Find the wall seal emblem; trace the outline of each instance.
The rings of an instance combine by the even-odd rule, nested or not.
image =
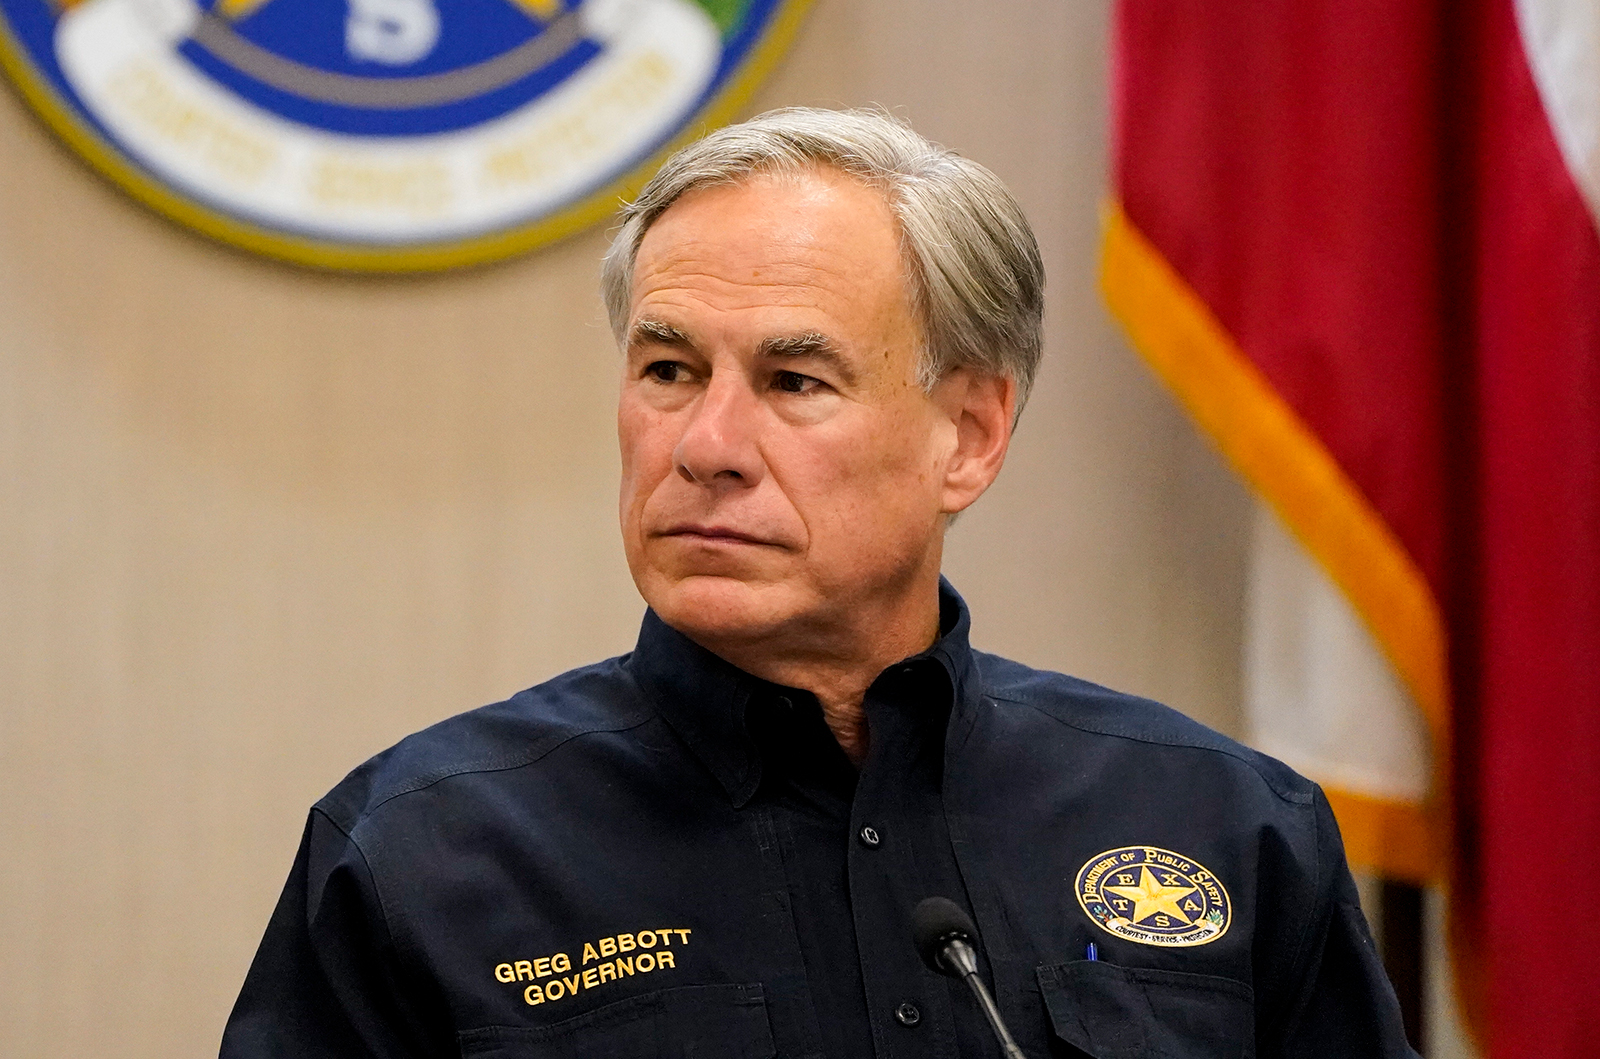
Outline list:
[[[726,122],[784,49],[807,0],[0,0],[0,60],[35,110],[90,163],[149,206],[217,238],[276,257],[323,267],[381,271],[419,270],[492,260],[562,237],[602,218],[692,126]]]
[[[1231,903],[1224,885],[1209,871],[1193,859],[1153,846],[1130,846],[1105,851],[1086,861],[1073,882],[1078,902],[1092,921],[1114,936],[1139,943],[1167,947],[1196,946],[1221,938],[1231,923]]]

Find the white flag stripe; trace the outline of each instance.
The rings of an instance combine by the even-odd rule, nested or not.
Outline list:
[[[1409,803],[1422,802],[1430,787],[1431,758],[1425,722],[1384,654],[1348,600],[1269,508],[1256,502],[1245,618],[1244,699],[1247,742],[1322,784],[1365,796]]]
[[[1567,165],[1587,201],[1591,214],[1600,226],[1600,0],[1516,0],[1516,10],[1524,48],[1547,114]]]

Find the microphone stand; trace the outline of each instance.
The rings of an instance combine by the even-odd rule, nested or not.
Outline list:
[[[994,1001],[979,975],[976,952],[972,942],[977,930],[967,913],[948,898],[933,896],[921,900],[912,912],[912,939],[925,964],[939,974],[962,979],[972,991],[1007,1059],[1027,1059],[1009,1032]]]
[[[951,977],[960,977],[969,986],[1000,1044],[1006,1059],[1027,1059],[1010,1034],[993,999],[979,976],[975,950],[963,937],[955,936],[947,940],[941,953],[941,961],[955,972]]]

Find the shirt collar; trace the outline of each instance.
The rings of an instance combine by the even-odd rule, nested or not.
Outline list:
[[[652,610],[646,610],[636,647],[625,664],[674,730],[717,779],[737,808],[747,803],[761,784],[761,760],[746,724],[746,709],[752,701],[807,694],[747,674],[664,623]],[[969,641],[970,615],[963,600],[942,576],[939,583],[941,636],[929,649],[886,669],[874,687],[935,664],[943,668],[954,697],[951,703],[929,704],[928,717],[946,717],[952,705],[958,714],[977,697],[975,666]]]

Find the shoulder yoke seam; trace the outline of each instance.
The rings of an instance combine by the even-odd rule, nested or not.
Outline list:
[[[418,792],[455,776],[513,770],[535,763],[574,739],[593,734],[611,734],[630,731],[647,723],[655,717],[654,712],[647,712],[642,716],[617,726],[564,727],[537,741],[517,755],[435,770],[418,776],[390,791],[372,804],[363,808],[351,823],[351,832],[390,802],[405,795]],[[324,815],[333,820],[332,814],[322,809]],[[350,832],[342,828],[348,838],[354,839]]]
[[[1228,747],[1208,744],[1189,740],[1158,738],[1147,733],[1107,726],[1098,726],[1066,719],[1041,707],[1037,704],[987,692],[990,698],[1031,709],[1065,726],[1088,733],[1126,739],[1151,745],[1207,751],[1228,757],[1250,768],[1277,797],[1288,803],[1303,807],[1312,806],[1313,799],[1310,793],[1302,795],[1282,788],[1256,762]]]

